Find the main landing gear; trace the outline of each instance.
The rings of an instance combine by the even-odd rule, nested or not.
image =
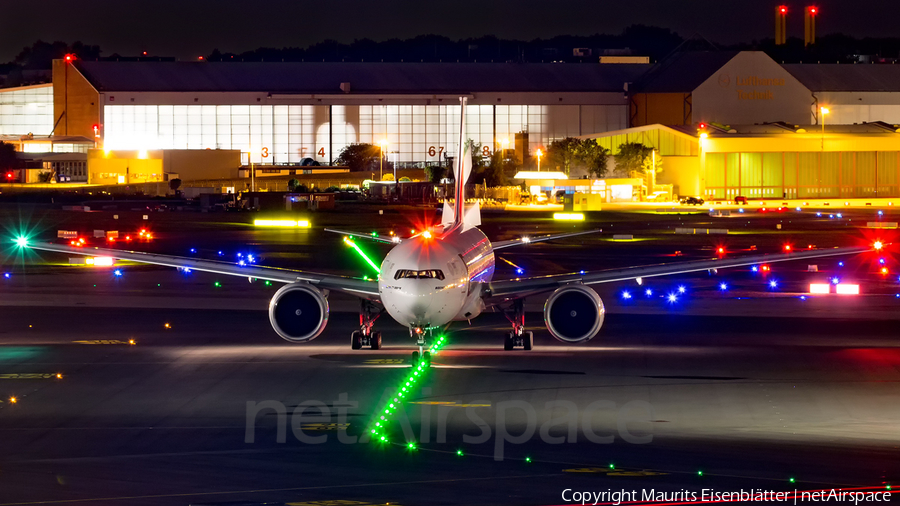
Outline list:
[[[524,299],[518,299],[512,302],[511,308],[502,311],[512,325],[512,331],[506,334],[504,340],[504,350],[508,351],[520,346],[525,350],[532,350],[533,346],[533,332],[525,330],[524,315]]]
[[[410,331],[411,337],[416,338],[416,343],[419,349],[416,351],[412,352],[412,366],[415,367],[419,366],[420,361],[424,363],[426,367],[430,367],[431,363],[431,355],[429,351],[425,351],[424,348],[426,345],[426,332],[431,332],[421,328],[412,328],[411,326]]]
[[[351,349],[358,350],[365,346],[369,347],[373,350],[381,349],[382,341],[381,331],[373,331],[373,326],[376,321],[384,311],[384,309],[380,309],[372,303],[364,299],[361,300],[360,317],[360,330],[352,332],[351,337]]]

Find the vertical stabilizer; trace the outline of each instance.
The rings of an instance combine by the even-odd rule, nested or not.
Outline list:
[[[451,206],[445,202],[442,217],[442,225],[445,231],[460,228],[464,231],[481,225],[480,212],[477,204],[466,209],[465,202],[465,185],[471,173],[473,166],[471,147],[467,141],[465,123],[467,97],[460,97],[460,120],[458,150],[454,161],[455,197],[455,204]]]
[[[458,150],[455,162],[454,175],[456,187],[455,190],[454,225],[459,226],[464,223],[465,207],[465,184],[468,178],[468,174],[471,170],[471,154],[466,140],[465,129],[465,122],[467,97],[460,97],[460,122],[458,142]]]

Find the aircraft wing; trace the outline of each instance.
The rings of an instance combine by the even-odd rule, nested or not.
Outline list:
[[[547,241],[582,235],[602,232],[601,228],[596,230],[574,232],[568,233],[550,235],[535,237],[524,237],[517,239],[493,242],[492,245],[493,250],[497,250],[521,245]]]
[[[284,283],[307,282],[323,289],[337,291],[375,301],[380,301],[377,281],[321,274],[292,270],[251,265],[243,266],[231,263],[155,254],[142,252],[88,247],[77,247],[48,243],[36,243],[24,246],[31,249],[86,256],[103,256],[149,264],[188,269],[225,275],[245,277]]]
[[[364,233],[358,232],[345,231],[334,229],[324,228],[324,231],[343,235],[353,237],[368,239],[377,242],[389,244],[396,244],[400,242],[400,238],[397,236],[391,236],[397,238],[385,238]]]
[[[581,283],[587,285],[679,274],[734,267],[862,253],[877,249],[872,247],[844,247],[840,248],[811,250],[780,254],[756,255],[731,258],[690,261],[601,271],[576,273],[497,281],[487,284],[483,289],[485,303],[489,305],[550,291],[570,283]]]

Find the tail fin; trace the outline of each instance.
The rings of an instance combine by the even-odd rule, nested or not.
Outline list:
[[[467,142],[465,124],[467,97],[460,97],[460,124],[458,148],[454,169],[455,186],[455,203],[453,207],[452,222],[449,218],[449,206],[445,205],[443,223],[446,229],[460,227],[466,229],[480,225],[480,214],[478,210],[467,212],[465,206],[465,185],[470,175],[473,166],[471,148]]]

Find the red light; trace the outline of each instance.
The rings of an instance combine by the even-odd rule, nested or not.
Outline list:
[[[143,51],[143,55],[146,56],[148,54],[147,51]]]
[[[14,176],[13,173],[9,172],[6,174],[6,178],[9,179],[13,179]]]
[[[884,244],[879,240],[878,240],[874,242],[873,246],[875,250],[880,250],[883,248]]]
[[[704,129],[708,126],[706,124],[701,122],[698,126],[699,129]]]
[[[766,265],[764,265],[760,267],[763,272],[769,272],[770,270],[770,266]]]
[[[784,249],[786,252],[790,252],[792,250],[792,246],[790,245],[786,245],[785,244]]]
[[[74,241],[70,241],[70,245],[75,246],[76,242],[73,240]]]
[[[723,254],[725,253],[725,249],[723,247],[719,247],[717,251],[718,251],[719,254]]]
[[[787,10],[786,6],[781,6],[779,7],[779,11],[781,14],[785,14],[787,11]]]
[[[882,267],[880,271],[882,275],[887,275],[889,272],[888,268],[886,267]]]
[[[199,60],[204,60],[204,57],[203,56],[199,56],[198,59]]]
[[[814,15],[815,14],[817,13],[817,9],[815,7],[811,7],[810,9],[810,13]]]
[[[74,54],[66,54],[64,57],[65,61],[67,62],[71,62],[75,60],[76,58]]]

